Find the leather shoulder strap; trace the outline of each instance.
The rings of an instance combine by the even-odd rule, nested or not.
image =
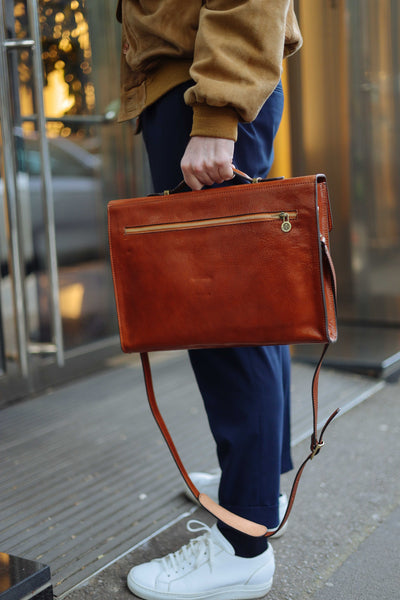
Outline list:
[[[209,512],[217,518],[233,528],[254,537],[271,537],[281,529],[286,522],[292,509],[300,479],[307,462],[316,456],[324,444],[323,436],[328,425],[338,413],[340,409],[335,410],[329,418],[322,429],[319,437],[317,433],[318,389],[319,375],[322,363],[329,344],[326,344],[314,374],[312,387],[313,417],[314,429],[311,438],[310,452],[300,467],[296,474],[289,499],[286,513],[278,528],[269,531],[266,526],[243,518],[220,506],[205,494],[200,493],[190,478],[185,468],[160,411],[155,397],[148,353],[141,353],[141,358],[149,404],[153,415],[183,478],[197,501]]]

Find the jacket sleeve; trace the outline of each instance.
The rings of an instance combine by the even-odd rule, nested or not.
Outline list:
[[[191,135],[210,135],[214,137],[224,137],[236,140],[237,134],[237,125],[239,121],[250,122],[254,120],[262,106],[279,82],[285,50],[285,35],[289,7],[292,12],[292,0],[205,0],[202,5],[195,45],[194,56],[190,74],[195,83],[185,94],[185,102],[193,108],[193,126]],[[300,31],[293,32],[293,39],[297,39],[294,50],[301,45]]]

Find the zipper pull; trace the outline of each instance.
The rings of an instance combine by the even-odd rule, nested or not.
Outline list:
[[[289,214],[285,212],[281,212],[280,215],[280,217],[282,220],[281,228],[284,233],[287,233],[291,231],[292,225],[290,222],[290,218]]]

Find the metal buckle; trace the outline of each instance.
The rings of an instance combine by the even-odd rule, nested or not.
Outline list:
[[[325,444],[324,441],[320,441],[322,442],[318,442],[312,451],[312,453],[310,457],[310,461],[311,460],[318,454],[320,450],[324,445]]]

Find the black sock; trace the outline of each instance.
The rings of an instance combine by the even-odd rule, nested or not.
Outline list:
[[[228,540],[235,550],[235,555],[246,558],[252,558],[261,554],[268,548],[268,538],[264,537],[258,538],[240,532],[222,523],[218,522],[218,528],[224,537]]]

